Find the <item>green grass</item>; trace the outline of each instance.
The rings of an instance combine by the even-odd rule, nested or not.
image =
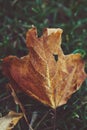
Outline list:
[[[79,1],[73,0],[25,0],[27,1],[19,0],[0,0],[0,59],[1,59],[6,56],[11,55],[16,55],[20,57],[27,54],[28,51],[25,44],[26,33],[28,29],[32,27],[32,25],[36,26],[38,30],[39,37],[42,33],[43,28],[49,27],[56,28],[60,27],[64,30],[62,40],[62,47],[66,55],[67,54],[71,53],[78,49],[83,55],[82,51],[83,52],[85,53],[84,60],[87,61],[87,7],[87,0],[77,0]],[[62,106],[57,109],[56,130],[87,130],[87,87],[87,81],[85,81],[80,90],[74,94],[67,104]],[[50,108],[46,107],[43,105],[32,99],[24,94],[20,95],[18,95],[21,101],[25,108],[28,119],[31,120],[32,116],[33,113],[36,112],[36,119],[33,125],[34,129],[47,111],[48,112]],[[0,62],[0,111],[1,115],[5,115],[9,110],[15,110],[17,111],[18,109],[10,95],[9,91],[6,89],[5,84],[9,81],[3,76],[1,66],[1,60]],[[53,116],[53,112],[51,109],[49,113],[47,116],[40,124],[37,128],[37,130],[42,130],[40,129],[46,130],[47,127],[51,127],[53,124],[52,125]],[[27,125],[24,119],[23,118],[17,126],[16,126],[14,130],[28,130]],[[87,69],[87,64],[86,66],[86,71]]]

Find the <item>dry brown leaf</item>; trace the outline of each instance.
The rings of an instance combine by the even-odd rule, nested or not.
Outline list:
[[[21,118],[22,118],[23,114],[21,113],[17,113],[13,111],[11,111],[7,114],[9,115],[3,116],[5,117],[0,118],[0,130],[12,130],[13,127],[14,129],[14,127]]]
[[[87,76],[85,72],[84,71],[84,62],[81,57],[80,54],[76,54],[64,55],[64,54],[61,48],[61,39],[62,29],[59,28],[55,29],[50,29],[48,28],[44,30],[43,34],[39,39],[38,37],[36,28],[31,28],[27,33],[26,44],[29,49],[29,53],[28,55],[21,58],[19,58],[15,56],[11,56],[4,58],[3,65],[3,70],[5,75],[10,79],[11,83],[14,87],[15,88],[20,88],[26,93],[37,99],[43,103],[50,106],[55,109],[57,107],[61,105],[65,104],[72,94],[79,89],[81,85]],[[59,57],[57,61],[55,59],[55,55]]]

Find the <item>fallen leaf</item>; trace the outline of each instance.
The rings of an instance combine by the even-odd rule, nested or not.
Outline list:
[[[21,118],[22,118],[23,114],[21,113],[17,113],[13,111],[10,111],[7,115],[1,118],[0,119],[0,130],[12,130],[13,127],[14,129],[14,127]]]
[[[66,103],[72,94],[79,89],[81,85],[87,76],[85,72],[84,71],[84,64],[85,64],[80,54],[74,54],[64,55],[64,54],[61,48],[61,39],[62,29],[59,28],[55,29],[48,29],[50,28],[45,29],[42,36],[40,37],[37,36],[37,32],[36,28],[31,28],[27,33],[26,40],[26,44],[29,49],[29,53],[28,55],[21,58],[19,58],[15,56],[9,56],[3,59],[3,70],[5,75],[9,78],[12,85],[15,89],[18,88],[22,89],[24,92],[40,101],[41,102],[55,109],[57,107]]]

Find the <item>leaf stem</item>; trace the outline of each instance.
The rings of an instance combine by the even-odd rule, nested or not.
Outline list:
[[[53,123],[53,130],[57,129],[56,128],[56,109],[53,109],[53,116],[54,114]]]

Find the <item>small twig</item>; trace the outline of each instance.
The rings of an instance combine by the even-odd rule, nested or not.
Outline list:
[[[33,129],[36,130],[41,123],[47,116],[49,114],[50,110],[42,117],[42,118],[37,124],[35,128]]]
[[[26,41],[22,34],[18,34],[20,38],[23,42],[24,43],[26,44]]]
[[[12,96],[10,95],[9,95],[5,97],[1,99],[0,100],[1,103],[3,101],[6,100]]]
[[[29,128],[29,130],[33,130],[33,129],[30,125],[25,113],[25,109],[24,108],[17,96],[15,92],[15,91],[11,85],[12,84],[8,84],[8,88],[9,87],[11,91],[11,95],[12,95],[16,104],[19,105],[24,115],[25,121],[26,121]]]

